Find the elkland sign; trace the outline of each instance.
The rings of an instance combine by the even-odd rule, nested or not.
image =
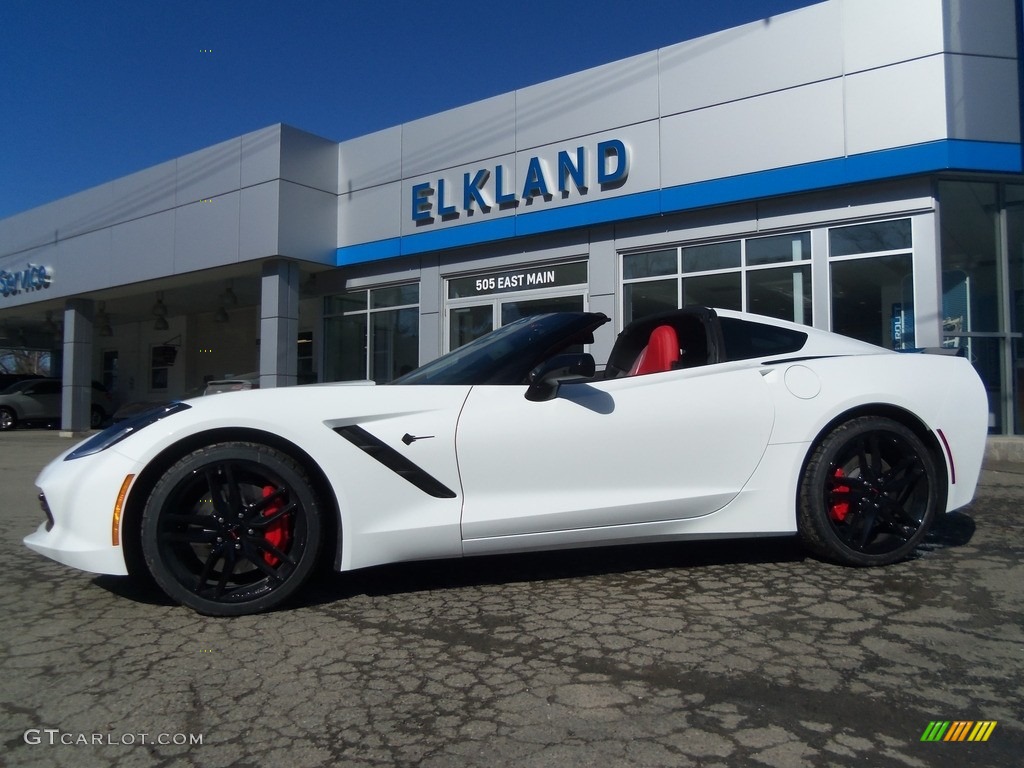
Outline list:
[[[437,219],[447,220],[473,215],[475,210],[485,215],[495,207],[502,209],[533,203],[537,200],[551,200],[558,193],[563,199],[575,194],[586,196],[595,181],[601,191],[618,188],[628,179],[630,158],[627,145],[619,138],[598,142],[592,149],[583,144],[572,150],[562,150],[550,156],[536,155],[529,157],[521,185],[514,183],[512,171],[502,163],[462,173],[461,180],[454,176],[441,176],[435,179],[414,184],[411,189],[411,218],[418,225],[429,225]]]

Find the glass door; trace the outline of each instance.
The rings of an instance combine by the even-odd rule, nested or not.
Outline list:
[[[462,346],[494,329],[494,310],[492,304],[484,304],[450,308],[448,316],[449,328],[449,350]]]

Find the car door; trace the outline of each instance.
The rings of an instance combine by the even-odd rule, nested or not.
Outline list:
[[[757,366],[743,362],[562,386],[556,398],[542,402],[526,401],[523,386],[477,386],[470,393],[458,424],[456,445],[464,495],[462,536],[466,540],[691,518],[713,513],[734,498],[755,469],[768,443],[775,415],[767,387]]]
[[[23,409],[23,419],[56,419],[60,417],[61,411],[62,384],[60,380],[43,379],[45,380],[34,381],[31,386],[22,391],[23,396],[21,404]]]

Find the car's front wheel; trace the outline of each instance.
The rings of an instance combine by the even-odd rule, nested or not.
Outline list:
[[[11,408],[5,407],[0,407],[0,431],[5,431],[14,429],[17,424],[17,415]]]
[[[801,479],[798,501],[798,526],[803,541],[814,553],[839,563],[858,566],[885,565],[905,559],[918,546],[932,524],[944,497],[943,480],[931,452],[914,432],[892,419],[881,417],[860,417],[842,424],[825,436],[812,452]]]
[[[142,549],[148,567],[157,583],[171,598],[207,615],[229,616],[256,613],[275,608],[301,588],[315,565],[321,543],[321,508],[306,471],[288,455],[264,445],[246,442],[228,442],[198,449],[172,465],[154,487],[144,508],[141,529]]]

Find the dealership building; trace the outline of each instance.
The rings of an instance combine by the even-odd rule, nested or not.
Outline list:
[[[161,401],[197,394],[208,380],[256,372],[262,387],[369,378],[383,383],[504,323],[535,312],[588,309],[612,317],[591,348],[600,364],[623,325],[646,314],[690,304],[740,309],[828,329],[893,349],[946,346],[968,355],[987,386],[992,434],[1024,433],[1024,153],[1022,135],[1020,0],[828,0],[801,9],[480,101],[338,144],[282,124],[259,130],[0,221],[0,348],[51,351],[64,383],[63,429],[76,432],[88,424],[91,380],[104,381],[120,402]]]

